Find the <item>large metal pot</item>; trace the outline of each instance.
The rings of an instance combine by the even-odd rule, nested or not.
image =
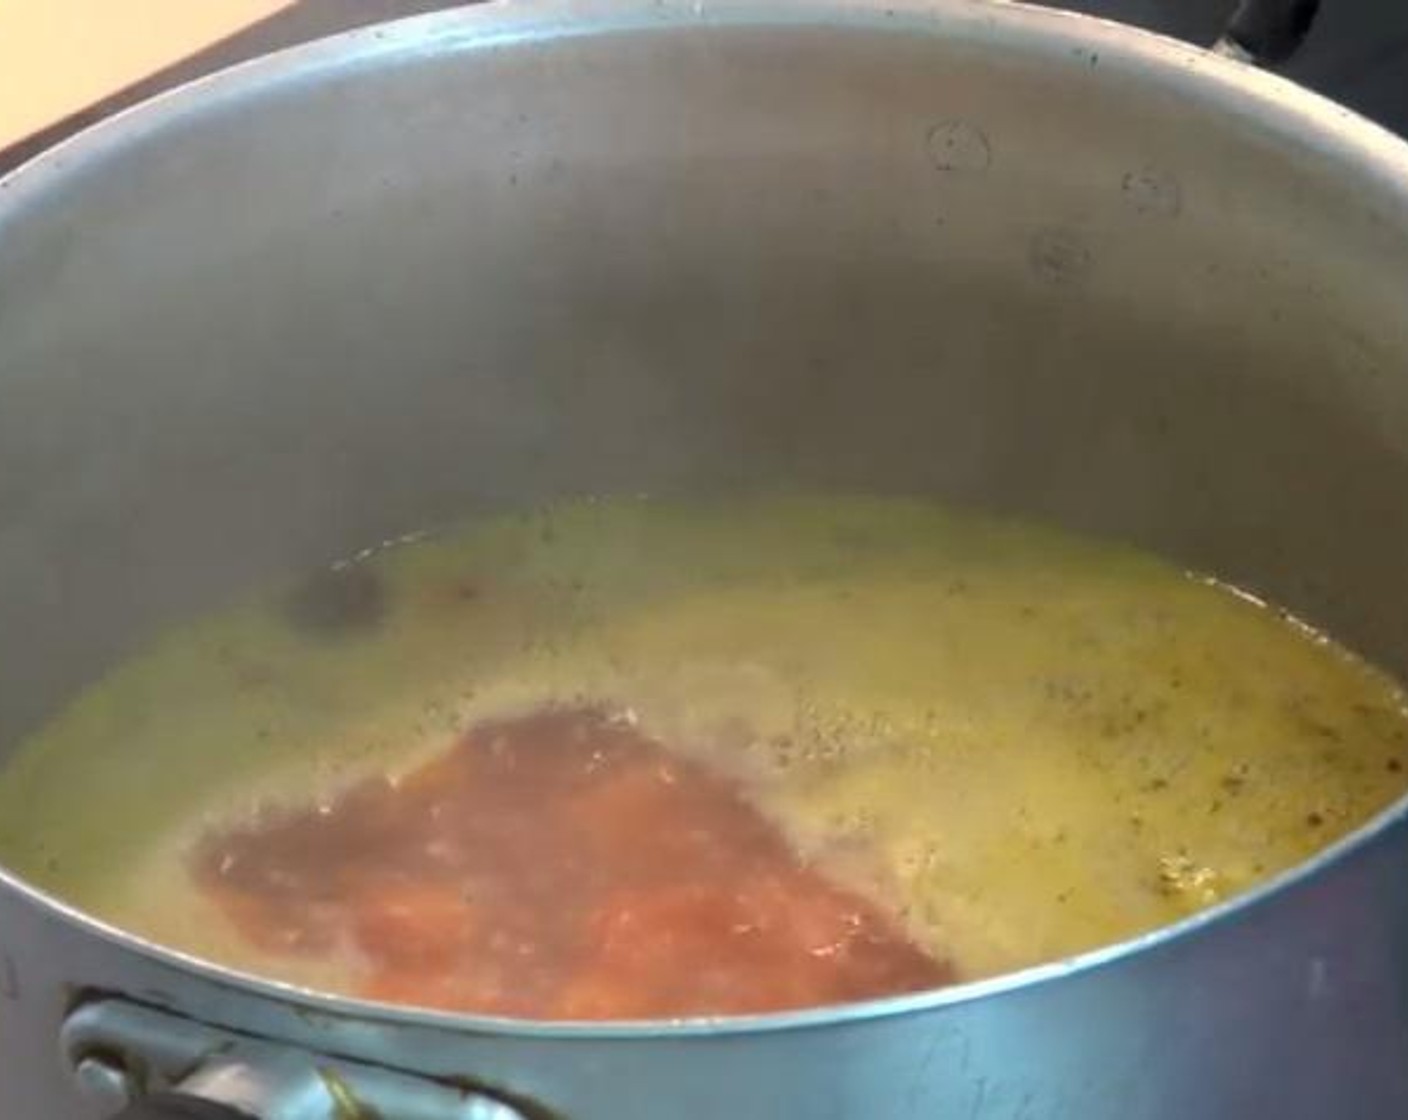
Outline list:
[[[1408,148],[1348,113],[1244,64],[1088,19],[965,0],[561,3],[436,15],[311,46],[184,89],[61,147],[0,184],[0,743],[10,744],[143,633],[261,580],[454,515],[574,491],[699,491],[760,482],[913,490],[1030,513],[1131,540],[1267,593],[1398,672],[1408,671]],[[1117,1120],[1408,1116],[1408,825],[1403,804],[1296,874],[1176,930],[1010,978],[865,1006],[728,1023],[583,1029],[480,1021],[323,999],[184,959],[96,924],[9,876],[0,881],[0,1113],[8,1120],[111,1116],[131,1094],[176,1085],[268,1120],[354,1115],[359,1100],[390,1120],[559,1115],[573,1120],[947,1118]],[[139,1115],[188,1115],[190,1100],[153,1098]]]

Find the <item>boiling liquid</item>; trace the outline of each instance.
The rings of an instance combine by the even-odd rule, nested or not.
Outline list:
[[[1110,943],[1176,920],[1301,861],[1402,794],[1408,762],[1408,717],[1401,692],[1381,674],[1276,612],[1141,553],[1048,530],[900,501],[826,498],[683,505],[643,502],[587,503],[491,522],[386,551],[351,569],[170,633],[82,696],[0,773],[0,858],[35,882],[117,925],[210,959],[316,987],[377,995],[377,966],[355,939],[334,938],[312,955],[254,937],[200,881],[200,853],[212,843],[334,808],[365,782],[409,780],[493,722],[550,710],[608,711],[682,763],[723,779],[786,841],[799,875],[815,873],[862,908],[882,939],[926,950],[934,980],[986,976]],[[820,999],[851,998],[851,989],[818,989]],[[436,1003],[425,987],[404,998]]]

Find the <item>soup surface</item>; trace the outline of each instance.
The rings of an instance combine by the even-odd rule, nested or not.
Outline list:
[[[1297,863],[1399,797],[1408,779],[1408,717],[1402,692],[1382,674],[1275,610],[1139,552],[1046,529],[902,500],[828,497],[680,504],[646,501],[581,502],[385,548],[280,592],[170,632],[89,690],[0,771],[0,858],[35,882],[108,921],[191,953],[288,981],[391,1001],[530,1018],[652,1018],[777,1010],[907,991],[998,973],[1104,945],[1173,921]]]

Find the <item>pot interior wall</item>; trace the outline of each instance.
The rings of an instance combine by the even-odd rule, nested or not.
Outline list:
[[[920,30],[875,12],[846,27],[682,24],[472,43],[473,15],[444,16],[191,92],[52,157],[0,190],[0,696],[0,745],[13,740],[155,626],[293,570],[415,528],[561,494],[807,486],[915,491],[1044,517],[1140,543],[1273,596],[1399,672],[1408,669],[1408,516],[1401,497],[1408,485],[1408,211],[1402,186],[1371,169],[1365,147],[1312,139],[1308,122],[1187,65],[1153,73],[1108,29],[1090,30],[1053,16],[1011,25],[974,6]],[[1262,99],[1285,92],[1251,77]]]

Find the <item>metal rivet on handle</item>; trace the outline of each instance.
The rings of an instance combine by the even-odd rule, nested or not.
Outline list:
[[[102,1056],[90,1055],[81,1058],[74,1066],[73,1077],[84,1097],[107,1111],[115,1112],[131,1103],[136,1095],[133,1079],[124,1067]]]

